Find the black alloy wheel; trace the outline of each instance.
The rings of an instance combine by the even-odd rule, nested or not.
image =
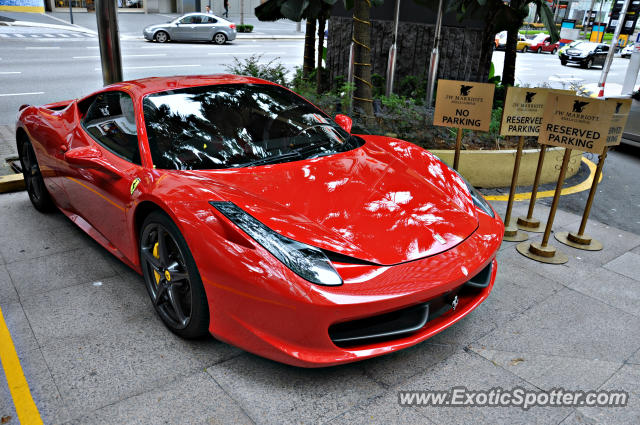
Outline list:
[[[146,286],[150,297],[155,309],[167,327],[172,331],[180,336],[187,338],[195,338],[203,336],[207,333],[209,322],[208,304],[202,283],[194,261],[185,241],[177,227],[169,217],[160,212],[152,212],[144,221],[140,238],[140,257]]]
[[[46,188],[37,160],[33,147],[30,141],[27,140],[22,143],[20,154],[20,160],[24,179],[27,192],[34,207],[39,211],[44,212],[48,212],[54,210],[54,204]]]

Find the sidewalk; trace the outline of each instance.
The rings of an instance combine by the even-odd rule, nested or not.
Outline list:
[[[640,236],[590,221],[586,231],[605,244],[603,252],[585,252],[560,245],[552,238],[551,242],[570,257],[568,264],[558,266],[541,264],[519,255],[512,243],[505,242],[498,254],[498,276],[491,296],[468,317],[424,343],[398,353],[358,363],[318,370],[300,369],[265,360],[211,338],[197,341],[183,340],[172,335],[155,316],[141,278],[100,247],[60,213],[42,215],[33,209],[24,191],[0,195],[0,306],[36,405],[46,424],[158,423],[233,424],[327,423],[336,424],[392,423],[563,424],[638,424],[640,416]],[[567,390],[617,389],[630,392],[628,407],[609,408],[535,407],[528,410],[512,407],[399,407],[398,390],[448,390],[456,385],[485,391],[493,387],[550,390],[559,386]],[[19,423],[5,377],[0,370],[0,417],[9,417],[8,425]],[[558,210],[554,231],[576,231],[581,217]],[[526,212],[526,202],[517,202],[512,216]],[[549,208],[538,204],[535,215],[546,218]],[[500,215],[504,213],[506,202],[495,202]],[[538,242],[542,235],[530,234]]]
[[[54,12],[48,12],[44,14],[9,12],[0,11],[0,25],[18,26],[44,27],[58,30],[77,31],[88,33],[97,34],[97,26],[95,13],[74,13],[74,25],[70,24],[68,13]],[[296,22],[285,20],[274,22],[261,22],[254,16],[245,16],[244,20],[245,24],[254,25],[253,33],[239,33],[237,38],[244,39],[304,39],[304,33],[296,31]],[[118,13],[119,34],[125,38],[142,38],[142,31],[145,26],[166,22],[179,16],[178,14],[158,14]],[[240,22],[240,16],[231,14],[229,20],[236,23]],[[300,30],[304,31],[304,22]]]

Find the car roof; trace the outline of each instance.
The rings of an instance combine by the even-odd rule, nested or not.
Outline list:
[[[130,92],[134,97],[142,97],[149,94],[163,91],[202,86],[228,84],[275,84],[268,81],[252,77],[229,74],[214,74],[212,75],[199,75],[160,77],[149,77],[121,82],[109,85],[100,90],[93,93],[83,99],[104,91],[117,90],[122,90]]]

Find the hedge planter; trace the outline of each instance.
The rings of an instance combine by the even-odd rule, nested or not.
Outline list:
[[[460,172],[474,186],[487,188],[510,187],[516,150],[462,150],[460,156]],[[551,183],[557,181],[558,175],[564,152],[564,148],[547,148],[541,177],[540,184]],[[518,185],[533,185],[539,154],[539,149],[528,149],[523,151],[520,166]],[[580,168],[582,152],[577,150],[573,150],[567,171],[566,178],[574,176]],[[429,150],[452,167],[454,154],[454,150]]]

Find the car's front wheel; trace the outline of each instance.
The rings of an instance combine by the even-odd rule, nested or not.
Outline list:
[[[226,35],[223,33],[216,33],[213,38],[214,43],[218,45],[222,45],[226,43],[227,39]]]
[[[169,41],[169,36],[167,32],[163,31],[159,31],[154,35],[154,39],[156,42],[163,43]]]
[[[536,53],[541,53],[542,52],[542,48],[540,46],[536,51]]]
[[[207,333],[209,322],[209,313],[207,299],[197,267],[185,240],[175,223],[165,214],[159,211],[154,211],[146,217],[142,226],[140,237],[140,258],[146,286],[150,297],[155,309],[165,324],[171,331],[184,338],[195,338],[203,336]]]
[[[566,66],[567,65],[567,61],[561,60],[561,64],[562,66]]]
[[[522,47],[521,51],[522,53],[526,53],[527,51],[527,47],[525,46],[523,47]]]
[[[587,69],[591,69],[593,65],[593,59],[588,59],[586,63],[585,64],[585,68]]]
[[[25,184],[30,200],[35,208],[39,211],[44,212],[52,211],[55,207],[43,179],[32,144],[28,139],[22,143],[19,155]]]
[[[551,53],[555,55],[557,52],[557,48],[554,48]]]

